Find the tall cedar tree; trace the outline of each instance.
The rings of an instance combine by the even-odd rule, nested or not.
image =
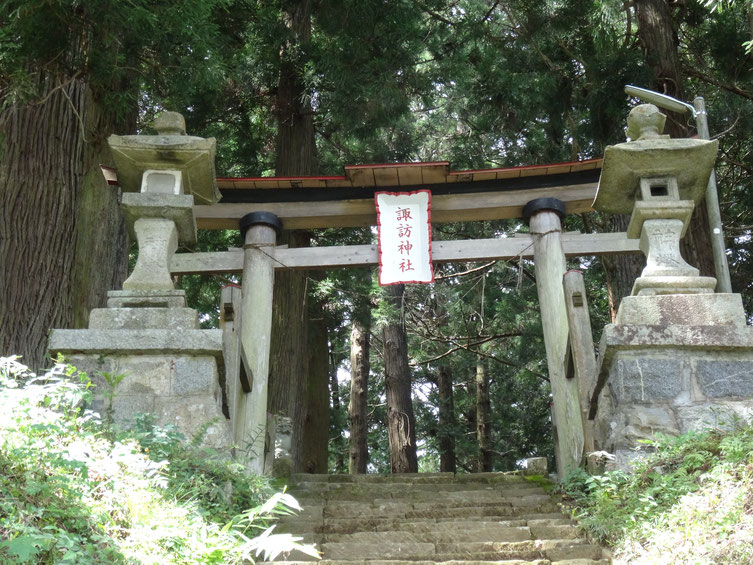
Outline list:
[[[351,374],[350,399],[348,407],[349,419],[349,474],[363,474],[367,472],[368,456],[367,440],[368,424],[367,400],[370,365],[369,359],[370,347],[370,318],[367,312],[364,316],[354,316],[352,323],[350,339],[350,364]]]
[[[306,468],[303,454],[306,434],[309,441],[327,444],[328,430],[326,425],[315,430],[305,425],[309,406],[307,395],[310,389],[313,394],[316,385],[326,388],[328,374],[325,365],[324,382],[308,382],[313,375],[321,375],[321,371],[312,374],[308,354],[309,330],[307,282],[308,273],[304,271],[278,271],[275,278],[275,295],[270,360],[270,385],[269,408],[270,412],[287,414],[292,420],[292,448],[293,468],[297,473],[305,470],[323,472],[322,468]],[[304,86],[301,53],[308,50],[311,39],[311,22],[313,2],[309,0],[283,1],[283,20],[288,34],[282,47],[275,109],[277,124],[275,172],[277,176],[301,176],[312,175],[316,172],[315,149],[315,134],[312,108]],[[309,246],[310,235],[304,231],[285,232],[283,242],[293,247]],[[326,343],[326,338],[319,343]]]
[[[135,133],[138,99],[143,80],[155,85],[182,66],[196,66],[192,81],[200,83],[210,65],[197,66],[205,58],[218,34],[213,20],[214,9],[230,0],[159,2],[147,6],[142,2],[121,3],[108,0],[83,0],[73,3],[62,0],[37,3],[15,0],[0,1],[0,236],[0,321],[0,354],[22,354],[25,363],[33,367],[42,366],[50,328],[86,327],[90,309],[104,305],[107,290],[118,288],[125,275],[127,256],[126,239],[118,207],[118,191],[104,182],[98,165],[111,163],[106,140],[110,133]]]
[[[387,410],[387,421],[390,455],[390,464],[392,473],[409,473],[418,471],[416,441],[416,422],[412,402],[411,373],[408,363],[407,342],[404,309],[405,284],[388,285],[384,290],[384,297],[392,308],[392,319],[385,323],[382,329]]]

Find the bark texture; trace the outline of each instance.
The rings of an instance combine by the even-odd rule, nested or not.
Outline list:
[[[330,396],[332,409],[335,414],[339,412],[341,406],[339,392],[339,385],[337,377],[337,371],[336,364],[332,363],[330,367],[329,380],[330,378]],[[343,453],[344,449],[336,449],[335,453],[334,468],[334,472],[337,474],[345,473],[346,467]],[[339,447],[343,440],[340,426],[335,426],[335,434],[332,440]]]
[[[306,417],[306,391],[309,371],[308,340],[309,315],[308,310],[305,272],[286,270],[277,270],[275,274],[275,285],[270,357],[268,410],[272,413],[285,415],[291,418],[292,432],[291,452],[294,472],[300,472],[303,465],[303,433]],[[292,247],[306,246],[309,238],[302,232],[286,232],[281,240]]]
[[[309,0],[283,1],[283,17],[289,32],[288,41],[283,45],[280,74],[277,91],[276,106],[277,121],[276,154],[276,176],[310,175],[315,173],[315,132],[313,120],[313,112],[302,79],[303,70],[299,65],[296,53],[305,50],[311,39],[311,15],[313,2]]]
[[[308,271],[286,271],[276,274],[275,306],[271,344],[269,411],[288,415],[292,421],[292,446],[293,470],[300,473],[304,470],[304,430],[307,418],[306,393],[309,372],[307,283]],[[295,55],[309,43],[311,35],[311,16],[312,2],[308,0],[283,2],[283,17],[289,32],[281,54],[281,65],[276,98],[277,133],[276,142],[276,176],[312,175],[316,173],[313,114],[301,78],[302,72]],[[287,243],[292,247],[308,246],[310,238],[308,232],[285,232],[281,243]],[[315,433],[329,433],[327,429]]]
[[[24,363],[35,369],[43,367],[50,328],[86,327],[90,309],[105,305],[107,290],[121,287],[127,264],[126,238],[119,210],[117,189],[106,185],[98,165],[111,163],[105,136],[113,132],[128,133],[132,126],[117,123],[99,106],[85,81],[50,76],[41,78],[42,102],[24,106],[10,105],[0,112],[0,293],[0,355],[20,354]]]
[[[454,428],[456,424],[453,389],[452,374],[449,367],[444,365],[439,367],[438,374],[439,416],[439,431],[440,471],[456,473],[456,462]]]
[[[306,410],[303,431],[303,451],[301,471],[307,473],[326,474],[328,469],[329,403],[328,387],[329,381],[329,350],[328,329],[325,317],[319,315],[310,317],[308,372],[305,399]],[[320,315],[323,307],[318,301],[314,301],[312,306]]]
[[[488,373],[483,362],[479,360],[476,366],[476,373],[475,377],[476,385],[476,433],[478,448],[477,468],[478,472],[488,472],[492,470],[492,444],[490,415],[489,380]]]
[[[382,333],[383,337],[387,411],[387,421],[391,468],[392,473],[414,473],[418,471],[416,446],[415,421],[411,395],[411,380],[408,362],[407,343],[403,311],[404,285],[390,285],[385,288],[385,297],[399,313],[399,319],[384,325]]]
[[[367,418],[367,394],[368,390],[370,339],[369,327],[356,318],[352,324],[350,346],[351,384],[348,410],[349,416],[349,474],[365,474],[367,470],[368,457],[367,438],[368,425]]]

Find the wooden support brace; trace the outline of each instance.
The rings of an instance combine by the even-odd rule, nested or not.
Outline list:
[[[239,374],[239,381],[244,392],[248,393],[252,391],[253,379],[253,371],[244,349],[241,347],[241,362]]]
[[[579,271],[566,271],[563,280],[563,284],[569,331],[569,340],[568,345],[569,361],[568,365],[572,367],[573,375],[577,382],[579,394],[581,421],[583,427],[585,452],[594,451],[593,423],[588,419],[590,403],[590,395],[595,381],[596,365],[594,346],[583,278],[583,274]]]
[[[234,442],[238,442],[237,430],[243,426],[245,396],[242,392],[239,381],[239,375],[242,369],[240,339],[240,333],[241,313],[240,309],[241,299],[241,288],[226,285],[221,292],[220,327],[223,333],[222,341],[223,347],[223,355],[226,367],[224,389],[226,393],[229,416],[234,433]]]

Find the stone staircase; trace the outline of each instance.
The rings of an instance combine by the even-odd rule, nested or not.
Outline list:
[[[298,515],[284,518],[276,530],[303,536],[305,542],[314,543],[322,553],[323,565],[396,565],[404,562],[413,565],[482,565],[486,564],[585,565],[606,565],[611,562],[600,546],[590,543],[571,520],[559,510],[556,498],[546,493],[542,487],[519,476],[501,473],[482,473],[466,475],[437,473],[381,476],[367,475],[295,475],[289,491],[305,509]],[[289,563],[302,563],[313,559],[297,552],[286,557]]]

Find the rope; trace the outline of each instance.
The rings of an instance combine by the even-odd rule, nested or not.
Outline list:
[[[515,291],[519,292],[522,285],[523,271],[523,256],[530,248],[534,246],[537,240],[546,235],[554,233],[562,233],[561,227],[544,232],[530,232],[530,235],[533,236],[533,242],[521,250],[518,256],[518,270]]]
[[[253,249],[259,251],[266,256],[284,268],[288,268],[288,266],[282,262],[273,255],[269,254],[264,248],[271,247],[275,247],[275,244],[256,244],[252,243],[250,244],[245,244],[242,249]]]

